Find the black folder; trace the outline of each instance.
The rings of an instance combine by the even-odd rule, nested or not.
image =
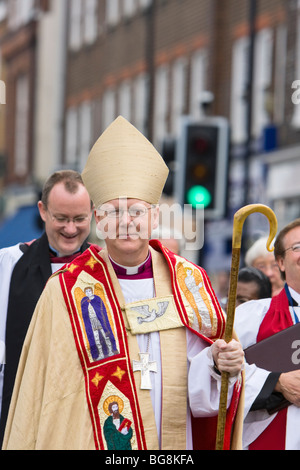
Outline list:
[[[300,323],[299,323],[279,332],[251,346],[244,350],[246,361],[250,364],[255,364],[259,367],[272,372],[288,372],[294,370],[300,369]]]

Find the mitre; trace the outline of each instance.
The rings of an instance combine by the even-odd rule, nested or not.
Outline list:
[[[82,174],[83,181],[96,208],[111,200],[125,197],[143,200],[151,204],[157,204],[160,199],[169,171],[162,157],[145,136],[123,117],[119,116],[103,133],[93,146]]]

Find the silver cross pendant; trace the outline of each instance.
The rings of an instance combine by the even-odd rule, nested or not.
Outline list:
[[[156,361],[149,361],[149,353],[139,353],[140,359],[140,361],[133,360],[133,372],[137,371],[141,371],[141,384],[140,389],[150,390],[152,389],[151,382],[150,372],[154,372],[157,373],[157,365]]]

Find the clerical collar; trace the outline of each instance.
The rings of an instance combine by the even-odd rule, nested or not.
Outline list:
[[[74,260],[80,253],[80,251],[76,251],[78,252],[72,254],[72,255],[59,256],[59,255],[49,244],[50,259],[52,264],[55,263],[68,263]]]
[[[293,303],[291,304],[294,306],[299,306],[300,304],[300,294],[289,286],[288,287],[288,288],[290,292]]]
[[[52,257],[56,257],[58,256],[58,252],[50,245],[49,244],[49,248],[50,256]]]
[[[153,277],[152,268],[152,261],[151,254],[150,252],[147,258],[143,263],[133,267],[124,266],[117,263],[110,257],[110,260],[116,274],[119,279],[145,279]]]
[[[284,286],[289,303],[289,306],[292,307],[293,312],[294,316],[294,320],[296,324],[299,323],[299,318],[296,312],[294,307],[297,307],[299,304],[299,294],[293,289],[287,285],[287,283],[286,282]],[[297,303],[298,301],[298,305]]]

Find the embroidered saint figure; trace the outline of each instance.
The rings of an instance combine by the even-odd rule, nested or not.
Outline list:
[[[91,353],[94,360],[98,360],[118,354],[115,340],[107,314],[105,306],[101,298],[93,293],[93,289],[90,287],[84,288],[85,295],[81,301],[81,306],[82,314],[87,336],[90,346]]]
[[[104,411],[110,415],[105,421],[103,428],[103,430],[108,450],[132,450],[131,444],[131,440],[133,433],[131,426],[131,421],[124,417],[121,413],[123,409],[123,402],[121,398],[112,396],[107,399],[104,404]]]

